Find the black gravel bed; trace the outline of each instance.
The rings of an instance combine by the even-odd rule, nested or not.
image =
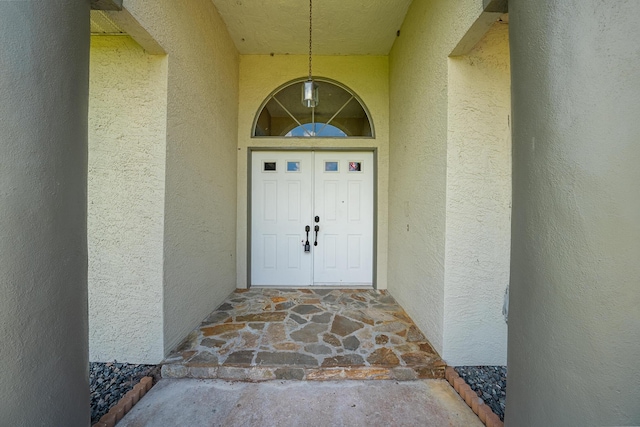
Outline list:
[[[90,366],[91,417],[91,425],[97,423],[102,416],[113,406],[145,376],[150,376],[154,377],[154,382],[158,381],[159,369],[156,365],[146,365],[111,362],[104,363],[92,362]]]
[[[492,410],[504,422],[504,414],[506,395],[506,386],[507,368],[504,366],[463,366],[454,368],[458,375],[465,380],[465,381]]]

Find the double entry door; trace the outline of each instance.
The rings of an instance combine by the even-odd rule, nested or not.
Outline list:
[[[290,151],[254,151],[252,155],[251,202],[251,284],[268,286],[355,285],[371,285],[373,274],[373,212],[374,168],[372,152]]]

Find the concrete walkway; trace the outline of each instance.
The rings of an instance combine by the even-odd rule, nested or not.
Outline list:
[[[271,381],[258,383],[232,382],[216,379],[163,379],[118,423],[118,427],[167,426],[348,426],[451,426],[480,427],[484,425],[445,380],[389,381]]]

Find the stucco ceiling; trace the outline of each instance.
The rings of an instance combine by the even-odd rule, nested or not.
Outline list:
[[[313,0],[313,55],[388,55],[412,0]],[[309,20],[309,3],[305,0],[212,0],[224,20],[237,48],[241,54],[308,54]]]
[[[90,23],[91,33],[95,35],[119,35],[125,33],[108,15],[108,14],[101,10],[92,10],[90,17]]]

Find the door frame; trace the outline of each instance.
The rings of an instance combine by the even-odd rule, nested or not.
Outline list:
[[[247,289],[251,288],[252,284],[251,270],[252,264],[252,258],[251,256],[252,248],[252,170],[253,152],[261,151],[300,152],[322,151],[337,152],[372,152],[374,166],[373,175],[373,236],[372,243],[373,247],[372,274],[372,285],[373,289],[377,289],[377,280],[378,228],[378,147],[264,147],[260,147],[248,147],[247,150],[247,249]]]

